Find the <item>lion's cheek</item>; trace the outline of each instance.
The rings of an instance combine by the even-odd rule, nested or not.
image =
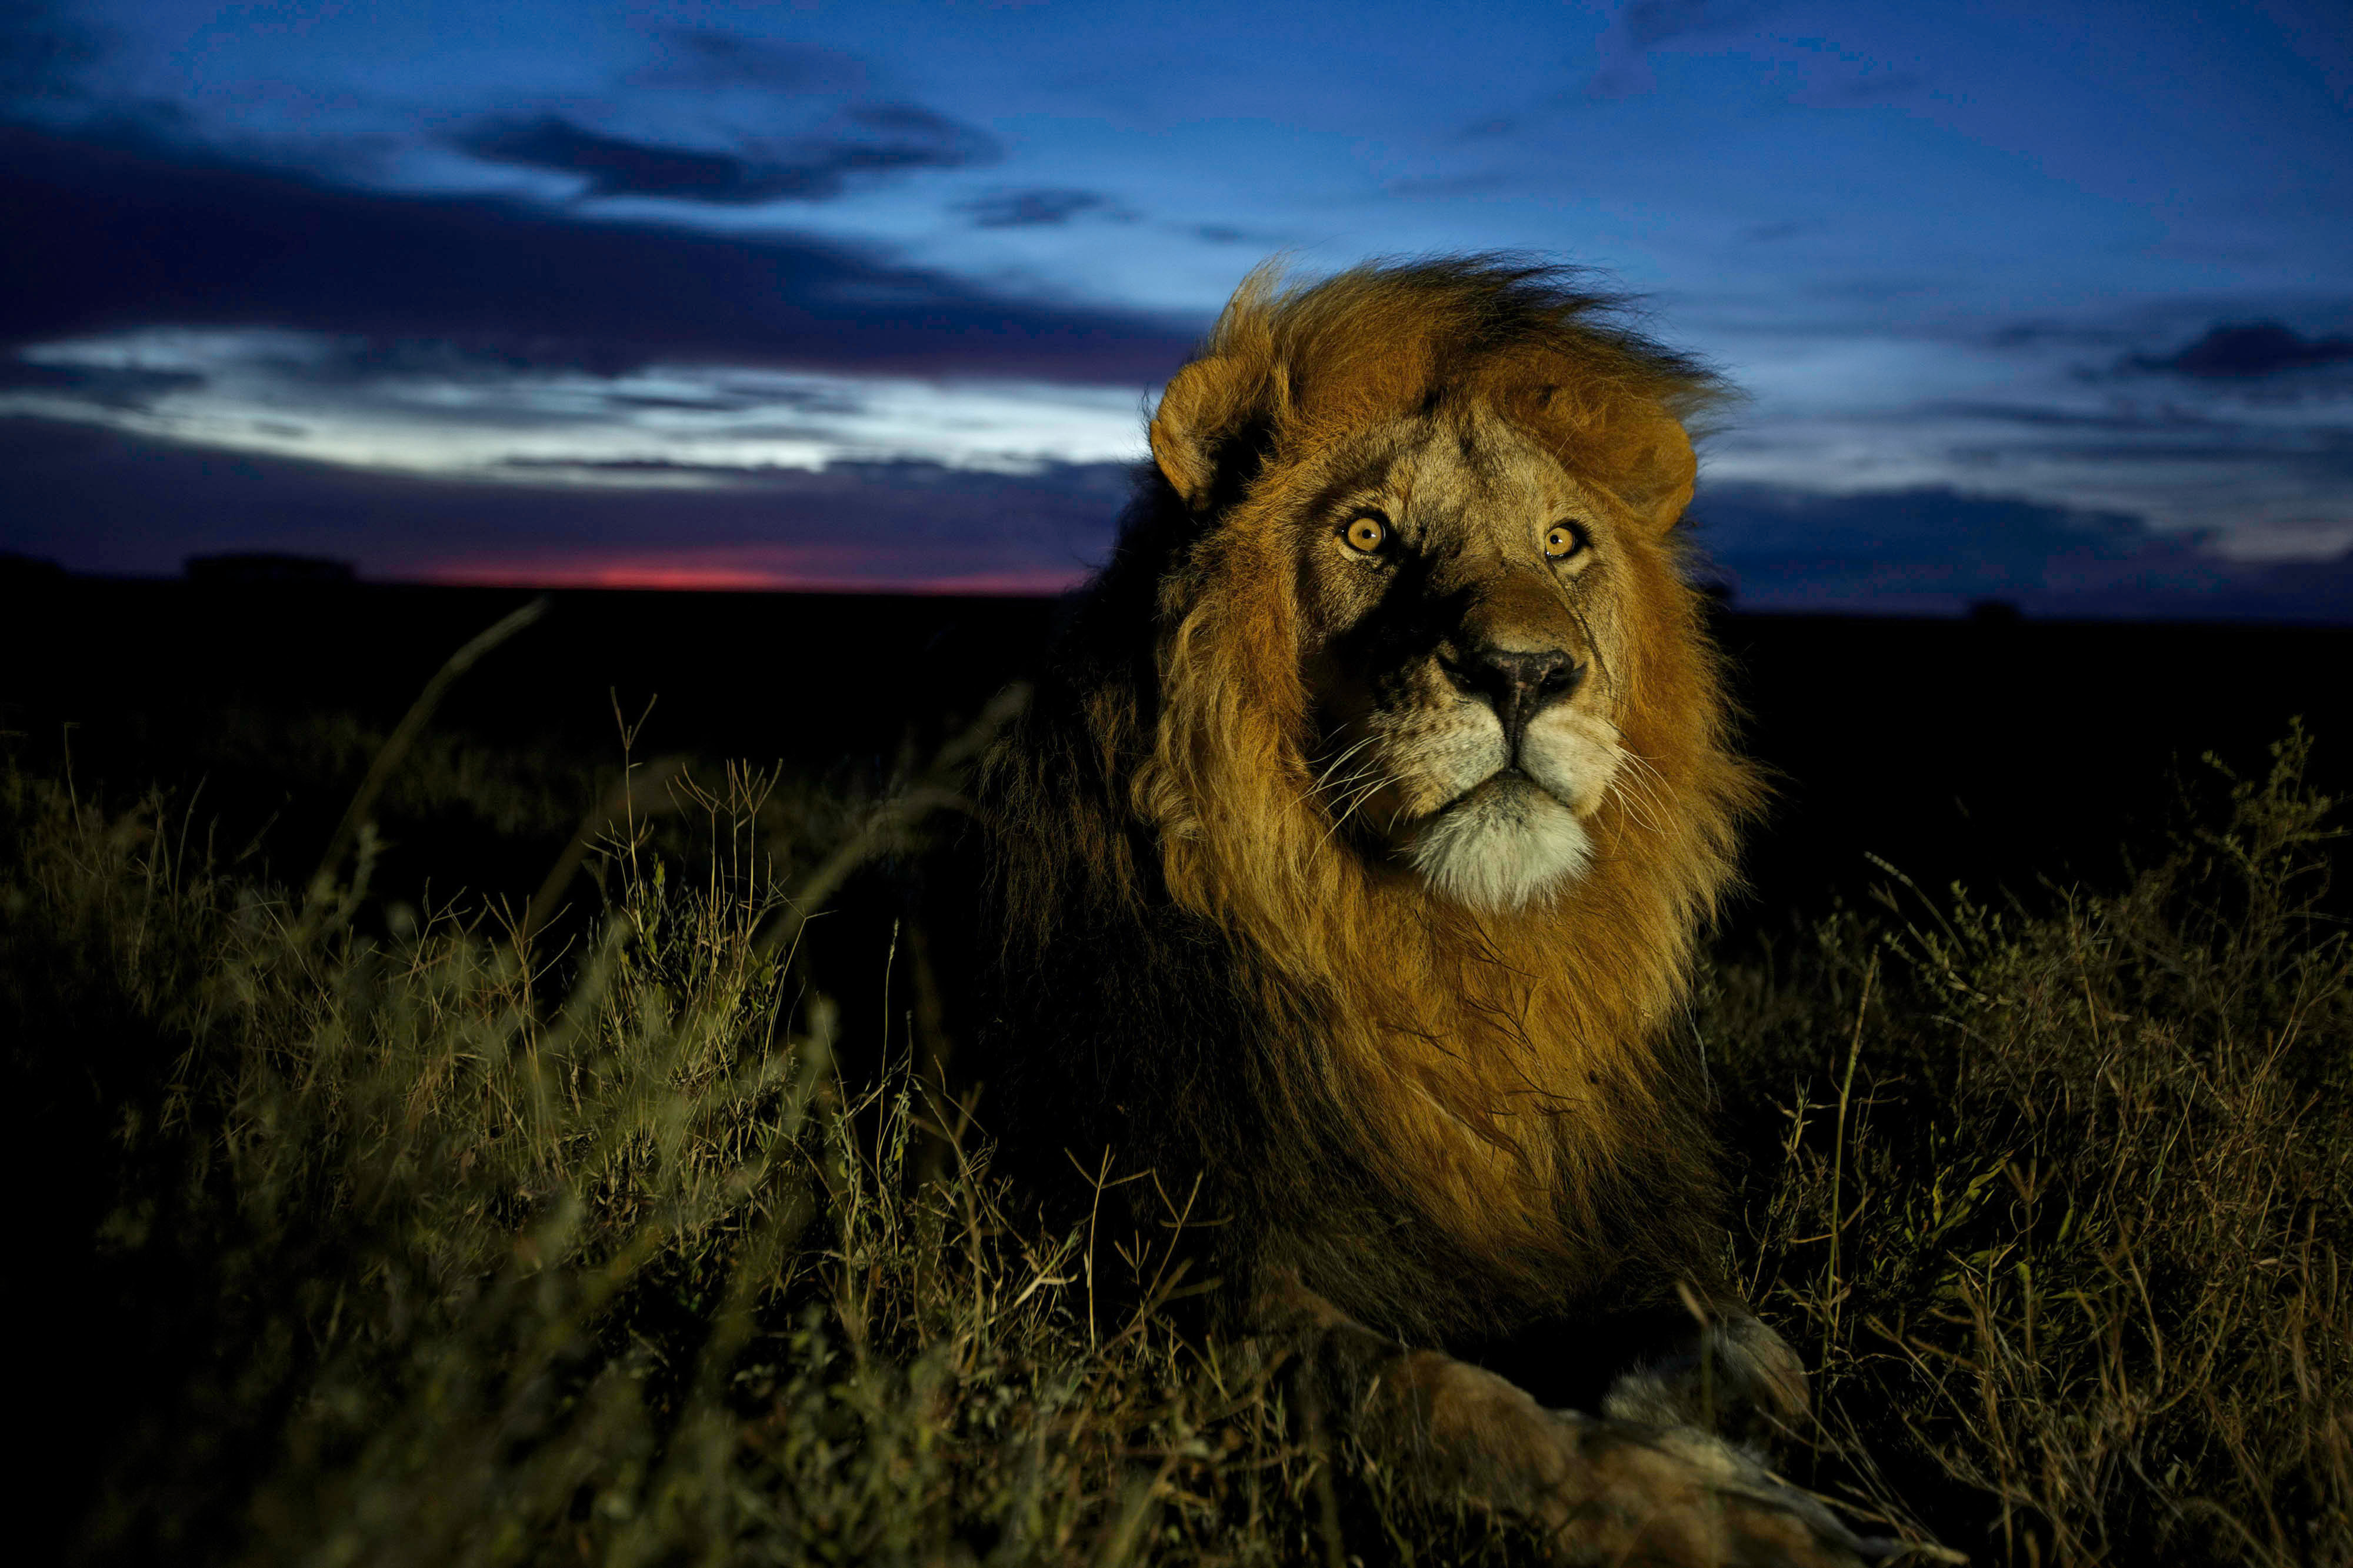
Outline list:
[[[1614,729],[1606,720],[1571,710],[1546,716],[1531,726],[1522,749],[1522,763],[1529,775],[1579,818],[1589,818],[1599,808],[1625,764],[1626,755]]]

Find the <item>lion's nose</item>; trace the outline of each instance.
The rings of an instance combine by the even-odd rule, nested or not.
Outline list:
[[[1441,658],[1441,665],[1451,681],[1465,693],[1485,697],[1497,714],[1512,753],[1516,756],[1526,725],[1546,707],[1567,697],[1581,681],[1585,670],[1567,651],[1558,648],[1530,652],[1482,647],[1458,658]]]

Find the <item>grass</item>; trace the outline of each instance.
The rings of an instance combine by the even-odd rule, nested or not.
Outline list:
[[[1516,1552],[1480,1520],[1419,1512],[1284,1419],[1278,1385],[1244,1348],[1189,1343],[1158,1303],[1148,1250],[1115,1320],[1092,1296],[1085,1237],[1040,1231],[934,1092],[919,933],[879,918],[819,947],[804,918],[851,878],[906,878],[927,807],[951,805],[957,757],[852,792],[740,767],[665,763],[564,795],[560,768],[422,734],[316,879],[280,877],[207,843],[203,797],[98,798],[26,757],[0,771],[0,1016],[9,1019],[24,1259],[46,1321],[23,1348],[70,1374],[20,1492],[64,1553],[96,1559],[326,1563],[1446,1561]],[[2328,910],[2332,805],[2306,790],[2299,735],[2122,888],[1991,904],[1910,889],[1712,969],[1694,1016],[1743,1181],[1729,1247],[1759,1307],[1817,1365],[1822,1426],[1796,1478],[1992,1563],[2348,1563],[2353,1545],[2353,959]],[[552,885],[436,898],[371,891],[381,855],[453,816],[558,856]],[[350,783],[375,748],[344,721],[251,719],[238,743]],[[877,947],[881,989],[828,956]]]
[[[2353,952],[2329,906],[2334,804],[2302,787],[2310,745],[2300,732],[2277,747],[2263,777],[2225,780],[2228,798],[2117,894],[2050,889],[2038,913],[1905,890],[1882,921],[1835,920],[1787,959],[1718,974],[1707,1024],[1730,1100],[1778,1114],[1740,1116],[1754,1164],[1741,1259],[1763,1308],[1815,1356],[1831,1415],[1826,1467],[1936,1514],[1955,1542],[2000,1563],[2353,1562]]]

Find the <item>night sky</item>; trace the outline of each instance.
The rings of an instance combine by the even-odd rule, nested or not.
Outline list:
[[[1696,534],[1745,606],[1947,613],[1993,597],[2043,614],[2353,618],[2353,37],[2341,4],[1941,5],[1715,4],[656,5],[6,0],[0,7],[0,548],[91,572],[169,574],[191,553],[267,549],[342,557],[375,578],[620,584],[1056,590],[1102,558],[1156,390],[1245,270],[1276,251],[1308,276],[1371,256],[1514,248],[1603,270],[1662,335],[1726,370],[1749,397],[1705,443]]]

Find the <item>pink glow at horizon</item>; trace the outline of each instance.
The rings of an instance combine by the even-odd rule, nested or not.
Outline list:
[[[818,549],[776,552],[776,559],[758,559],[772,552],[718,552],[698,561],[692,553],[589,557],[569,552],[558,558],[513,557],[427,565],[410,574],[412,580],[438,585],[687,591],[745,591],[1050,596],[1078,587],[1092,574],[1083,566],[981,570],[966,572],[892,574],[869,558],[858,562],[846,551]]]

